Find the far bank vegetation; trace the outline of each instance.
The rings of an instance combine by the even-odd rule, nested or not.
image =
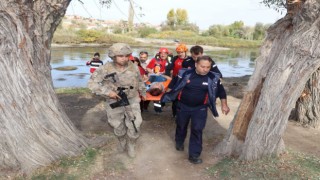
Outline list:
[[[236,48],[241,47],[259,47],[266,34],[266,29],[270,26],[266,24],[258,23],[253,27],[247,26],[241,21],[235,21],[234,23],[227,25],[211,25],[206,31],[200,31],[198,25],[188,22],[188,16],[186,10],[182,9],[171,9],[167,15],[167,20],[158,27],[147,24],[135,24],[133,30],[129,32],[127,21],[123,20],[106,24],[105,21],[75,16],[67,16],[63,18],[62,22],[57,29],[53,39],[53,43],[62,44],[75,44],[86,43],[107,44],[111,44],[115,42],[123,42],[131,44],[137,44],[134,38],[172,39],[191,44],[198,44],[225,47],[232,47]]]

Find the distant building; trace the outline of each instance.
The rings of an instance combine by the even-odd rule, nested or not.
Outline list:
[[[127,26],[127,21],[121,20],[102,20],[90,18],[86,18],[81,16],[71,15],[67,15],[63,18],[62,23],[62,27],[65,28],[72,28],[76,30],[83,29],[104,29],[109,33],[113,33],[114,28],[120,26],[124,30]],[[156,26],[149,23],[135,23],[133,28],[136,28],[144,26],[153,27],[159,30],[161,29],[160,25]]]

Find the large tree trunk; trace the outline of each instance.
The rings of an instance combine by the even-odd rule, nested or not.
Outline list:
[[[247,89],[244,96],[237,113],[228,131],[226,138],[216,147],[215,152],[219,154],[230,155],[238,155],[240,159],[249,160],[257,159],[266,156],[277,155],[283,151],[284,147],[282,136],[286,128],[289,115],[297,100],[301,94],[307,81],[320,65],[320,35],[319,31],[320,23],[320,1],[316,0],[307,0],[301,7],[299,13],[289,13],[269,28],[267,37],[261,49],[261,54],[257,59],[256,68],[248,83]]]
[[[313,73],[311,77],[306,84],[302,94],[296,103],[295,112],[295,117],[294,117],[297,121],[303,125],[308,127],[319,128],[320,122],[319,124],[320,114],[320,69],[319,69],[314,73]]]
[[[78,133],[60,105],[53,88],[50,69],[50,49],[52,37],[55,30],[65,13],[66,9],[70,2],[69,0],[52,0],[48,1],[40,0],[1,0],[0,7],[0,107],[1,114],[0,117],[0,169],[22,170],[23,172],[27,172],[39,166],[46,165],[62,156],[76,155],[87,146],[83,137]]]

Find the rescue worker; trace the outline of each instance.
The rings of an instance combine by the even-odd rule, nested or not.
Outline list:
[[[156,57],[150,60],[149,64],[146,66],[149,75],[153,74],[160,75],[165,74],[163,75],[171,76],[170,73],[169,69],[168,71],[168,66],[170,66],[171,60],[171,58],[169,58],[169,50],[166,48],[161,47],[159,50],[159,55],[156,55]],[[162,104],[157,101],[154,101],[153,106],[154,104],[154,109],[156,113],[161,113],[162,111]]]
[[[200,46],[196,45],[196,46],[191,47],[190,51],[191,55],[191,57],[187,58],[182,64],[182,68],[195,68],[195,63],[198,57],[202,56],[203,54],[203,48]],[[221,77],[219,78],[222,78],[222,74],[218,68],[215,62],[213,60],[212,68],[211,66],[211,71],[215,72],[220,74]]]
[[[177,78],[178,73],[181,68],[182,68],[182,64],[185,59],[190,58],[187,55],[188,48],[187,47],[185,44],[179,44],[176,48],[177,55],[173,57],[172,62],[169,67],[168,69],[170,70],[173,79]],[[172,117],[175,118],[176,116],[176,107],[177,101],[173,101],[172,104]],[[174,82],[175,82],[175,80],[171,81]],[[170,90],[171,89],[167,90],[170,91]]]
[[[188,48],[187,47],[185,44],[179,44],[176,48],[177,55],[173,57],[172,62],[169,68],[171,72],[173,78],[177,76],[179,71],[182,67],[182,64],[185,59],[190,58],[187,55]]]
[[[146,89],[143,81],[142,81],[138,67],[133,62],[129,62],[129,58],[132,52],[132,51],[129,45],[122,43],[114,43],[108,50],[108,55],[113,61],[107,63],[93,73],[88,83],[88,88],[94,93],[106,97],[106,109],[108,118],[108,122],[114,129],[114,133],[118,138],[119,142],[118,149],[121,151],[127,150],[129,157],[135,157],[135,145],[140,133],[140,127],[142,120],[139,103],[140,101],[139,92],[143,99],[146,97]],[[122,100],[118,93],[121,88],[125,93],[129,102],[129,105],[121,105],[121,104],[114,108],[112,108],[110,104],[114,104]]]
[[[159,75],[164,74],[171,77],[170,72],[166,72],[168,65],[172,62],[168,59],[169,51],[167,48],[163,48],[163,47],[159,49],[159,56],[154,57],[156,58],[151,59],[149,63],[146,68],[149,74],[157,74]]]
[[[207,115],[207,108],[209,107],[215,117],[219,116],[215,106],[216,97],[219,97],[221,101],[221,107],[222,113],[227,115],[230,110],[227,104],[226,93],[223,86],[220,83],[220,74],[210,71],[213,61],[209,56],[203,56],[198,58],[195,64],[195,69],[191,69],[184,71],[180,69],[179,75],[179,79],[171,91],[164,94],[161,99],[161,102],[166,102],[173,101],[178,97],[176,124],[175,143],[176,141],[176,150],[180,151],[184,151],[184,143],[187,133],[189,121],[191,120],[191,130],[189,144],[189,160],[191,163],[198,164],[202,163],[202,159],[200,157],[202,150],[202,133],[206,123]]]

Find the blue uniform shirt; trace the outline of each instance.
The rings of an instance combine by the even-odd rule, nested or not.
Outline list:
[[[206,75],[200,75],[195,73],[190,77],[189,81],[186,86],[185,86],[181,92],[180,98],[180,102],[188,106],[193,107],[204,105],[207,100],[208,86],[208,76]]]

